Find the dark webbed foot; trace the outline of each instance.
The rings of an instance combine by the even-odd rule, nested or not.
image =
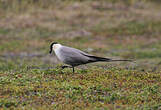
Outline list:
[[[70,66],[61,66],[62,69],[67,68],[73,68]]]
[[[61,66],[62,69],[67,68],[69,67],[67,66]]]

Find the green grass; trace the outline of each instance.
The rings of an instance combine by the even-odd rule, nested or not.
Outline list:
[[[22,42],[20,41],[18,41],[14,40],[16,41],[11,41],[6,43],[6,42],[3,44],[1,44],[0,49],[0,51],[5,51],[7,48],[7,51],[17,51],[14,49],[18,48],[20,49],[24,48],[20,46],[22,46]]]
[[[130,57],[139,59],[140,57],[140,59],[143,58],[150,58],[148,59],[153,58],[160,58],[161,57],[161,53],[160,50],[155,50],[157,51],[148,51],[140,52],[142,51],[138,52],[132,52],[128,54],[124,55],[126,56],[122,55],[124,57],[128,57],[129,56]]]
[[[11,30],[7,29],[2,29],[4,28],[0,29],[0,33],[1,35],[5,35],[9,33],[8,32]]]
[[[153,22],[155,21],[129,21],[116,26],[117,27],[110,27],[107,25],[106,27],[106,23],[104,21],[94,27],[92,31],[96,34],[100,34],[101,33],[105,36],[120,36],[135,35],[146,35],[148,37],[152,37],[150,36],[157,37],[155,34],[156,33],[160,33],[161,26],[161,22],[160,21],[156,22],[158,21]]]

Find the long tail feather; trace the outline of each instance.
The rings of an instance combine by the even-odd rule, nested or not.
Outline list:
[[[110,60],[111,62],[114,61],[133,61],[131,60]]]
[[[121,60],[115,60],[107,58],[100,57],[94,56],[88,56],[94,60],[92,61],[97,61],[95,62],[99,61],[108,62],[121,61],[133,61],[131,60],[125,60],[127,59],[123,60],[125,59]]]
[[[127,59],[119,60],[114,60],[109,58],[99,57],[91,55],[83,54],[83,55],[88,57],[92,59],[89,60],[89,62],[98,62],[99,61],[108,62],[121,61],[133,61],[131,60],[125,60]]]

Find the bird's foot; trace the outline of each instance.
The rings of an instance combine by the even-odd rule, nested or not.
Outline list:
[[[69,67],[67,66],[61,66],[62,69]]]
[[[72,68],[69,66],[61,66],[62,69],[67,68]]]

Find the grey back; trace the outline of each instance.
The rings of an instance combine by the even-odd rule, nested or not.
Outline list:
[[[63,62],[72,66],[75,66],[83,64],[89,63],[90,60],[91,62],[91,58],[87,56],[90,56],[90,54],[88,54],[80,50],[73,48],[65,46],[61,46],[63,47],[60,49],[61,58]]]

